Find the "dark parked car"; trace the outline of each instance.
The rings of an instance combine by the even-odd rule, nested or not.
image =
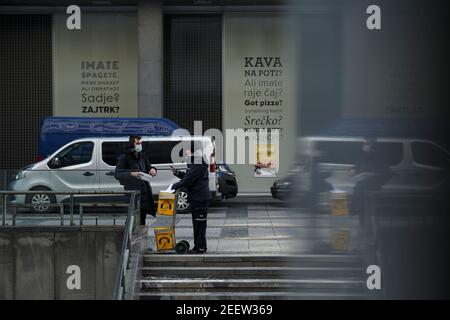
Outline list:
[[[216,172],[218,180],[219,186],[219,193],[221,193],[222,197],[226,199],[236,197],[238,190],[235,174],[227,164],[218,162],[217,164],[217,168]]]
[[[271,193],[273,197],[274,198],[280,200],[288,200],[293,194],[293,186],[295,178],[295,174],[290,172],[286,176],[275,180],[271,187]]]

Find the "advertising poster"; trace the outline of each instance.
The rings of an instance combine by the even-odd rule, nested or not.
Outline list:
[[[289,168],[293,157],[296,132],[296,111],[295,92],[296,80],[295,76],[296,66],[296,35],[290,32],[286,17],[278,13],[230,13],[224,15],[224,35],[225,39],[224,52],[224,129],[241,129],[246,133],[267,131],[267,139],[249,142],[251,138],[247,138],[248,159],[255,159],[255,163],[237,164],[230,164],[235,171],[240,189],[244,192],[268,192],[273,181],[284,174]]]
[[[121,14],[84,14],[81,30],[71,31],[66,28],[66,15],[54,15],[54,116],[106,117],[137,117],[137,20],[136,16]]]

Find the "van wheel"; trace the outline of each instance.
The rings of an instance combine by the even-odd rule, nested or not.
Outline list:
[[[182,213],[187,213],[190,209],[190,205],[187,199],[188,197],[186,190],[182,189],[178,192],[177,211],[177,213],[184,214]]]
[[[54,195],[45,193],[37,193],[35,194],[30,194],[26,196],[26,203],[31,206],[31,210],[35,213],[51,213],[55,212],[56,207],[50,205],[56,203],[56,199]],[[35,191],[39,190],[46,191],[51,191],[44,187],[37,187],[30,190],[31,191]]]

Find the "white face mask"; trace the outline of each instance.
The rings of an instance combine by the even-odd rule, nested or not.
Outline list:
[[[367,144],[364,144],[362,149],[363,149],[364,152],[370,152],[371,150],[371,146]]]
[[[134,146],[134,151],[138,153],[140,153],[142,150],[142,145],[140,144]]]

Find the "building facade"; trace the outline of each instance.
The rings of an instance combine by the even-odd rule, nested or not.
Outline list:
[[[343,0],[264,1],[201,0],[145,1],[20,1],[6,0],[0,2],[0,137],[0,169],[17,169],[36,160],[40,124],[46,116],[128,117],[167,117],[193,133],[195,121],[201,121],[202,132],[213,128],[225,133],[226,129],[279,129],[280,133],[279,155],[275,174],[257,178],[252,165],[234,165],[241,192],[267,192],[274,179],[285,174],[293,162],[295,147],[295,136],[316,133],[339,117],[417,117],[442,114],[443,106],[438,98],[439,87],[423,86],[435,80],[437,61],[441,56],[431,57],[421,44],[436,40],[427,36],[430,30],[421,28],[422,18],[417,8],[412,8],[414,19],[393,19],[400,7],[408,12],[407,5],[391,4],[382,1],[383,30],[369,31],[366,25],[368,1]],[[81,30],[69,30],[68,23],[72,14],[66,11],[71,4],[78,4],[81,10]],[[248,152],[274,148],[269,143]],[[405,30],[414,33],[414,37],[404,39]]]

